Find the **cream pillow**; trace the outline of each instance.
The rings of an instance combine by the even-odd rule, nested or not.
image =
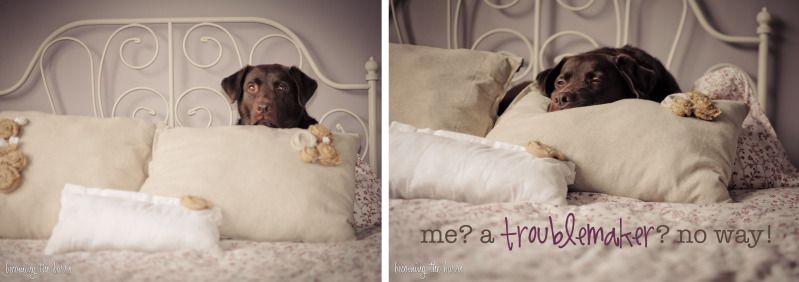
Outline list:
[[[143,193],[84,187],[78,185],[66,184],[62,192],[59,220],[44,250],[47,255],[77,251],[122,250],[131,250],[152,252],[186,250],[206,251],[215,254],[221,254],[218,226],[221,222],[221,212],[218,207],[202,210],[191,210],[181,205],[179,198],[154,196]]]
[[[58,217],[61,191],[66,183],[78,183],[82,185],[97,187],[114,187],[115,189],[133,191],[138,190],[146,177],[147,163],[150,157],[152,142],[156,126],[149,122],[124,118],[99,118],[75,116],[62,116],[36,112],[22,112],[2,111],[0,118],[12,118],[20,116],[27,118],[29,122],[20,131],[20,148],[24,154],[28,156],[28,165],[22,172],[21,186],[15,191],[8,194],[0,193],[0,238],[20,238],[45,239],[49,237]]]
[[[550,99],[542,95],[535,81],[523,89],[511,103],[503,114],[498,118],[497,123],[504,119],[512,119],[520,115],[522,116],[534,113],[547,113],[548,106],[550,102]]]
[[[443,49],[411,45],[389,44],[390,55],[389,106],[389,120],[410,124],[420,128],[441,129],[483,136],[490,130],[494,123],[498,105],[513,75],[521,63],[521,59],[494,53],[461,49]]]
[[[550,113],[546,113],[540,106],[546,98],[536,93],[530,93],[513,105],[488,135],[489,139],[523,145],[533,138],[560,149],[568,158],[576,163],[576,180],[572,188],[577,191],[598,192],[641,199],[647,201],[699,203],[725,202],[730,200],[727,190],[735,153],[737,135],[747,110],[743,104],[729,101],[716,101],[723,113],[717,121],[711,122],[676,116],[656,102],[636,99],[627,99],[608,104],[577,108]]]
[[[492,141],[481,137],[441,130],[417,129],[410,125],[393,122],[390,128],[390,194],[392,198],[402,198],[409,199],[418,198],[445,199],[476,204],[525,201],[529,202],[559,205],[566,205],[567,185],[572,184],[575,177],[574,163],[548,158],[538,158],[531,155],[521,146]]]
[[[352,135],[334,135],[334,145],[343,159],[339,165],[330,167],[306,163],[299,159],[299,152],[291,148],[290,139],[302,129],[275,129],[259,126],[235,126],[231,127],[196,128],[178,128],[165,130],[159,133],[153,152],[153,159],[150,165],[150,174],[140,192],[176,197],[188,194],[205,198],[222,208],[223,221],[220,229],[222,236],[257,241],[290,241],[323,242],[349,240],[354,239],[354,232],[350,224],[352,220],[355,182],[354,173],[357,139]]]

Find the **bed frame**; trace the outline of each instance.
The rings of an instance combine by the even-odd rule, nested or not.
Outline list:
[[[756,16],[757,27],[755,36],[734,36],[722,33],[709,24],[704,14],[695,0],[682,0],[682,12],[665,65],[669,70],[680,41],[689,7],[703,29],[713,37],[726,43],[743,44],[758,44],[757,87],[756,92],[762,108],[768,112],[767,77],[770,25],[771,16],[764,6]],[[471,45],[471,49],[475,49],[487,38],[497,34],[507,33],[516,38],[525,44],[529,52],[526,56],[518,56],[529,59],[530,64],[515,77],[513,81],[533,79],[536,74],[545,68],[544,55],[547,48],[555,40],[561,37],[571,36],[586,40],[595,47],[600,47],[596,40],[591,36],[578,30],[565,30],[557,32],[547,37],[541,36],[542,17],[541,0],[534,0],[534,9],[532,13],[533,37],[529,38],[519,31],[508,28],[496,28],[488,31],[479,36]],[[631,0],[612,0],[615,14],[615,46],[619,47],[628,43],[630,22]],[[458,45],[459,25],[459,19],[463,5],[462,0],[457,0],[453,7],[453,0],[447,0],[446,22],[447,26],[447,48],[462,48]],[[394,1],[389,1],[394,30],[400,43],[407,43],[403,25],[398,20],[397,10]],[[578,6],[567,3],[562,0],[555,1],[562,8],[575,12],[583,11],[593,6],[596,0],[576,1],[585,3]],[[485,5],[498,10],[506,9],[517,5],[520,1],[514,0],[499,4],[494,0],[482,0]],[[724,63],[711,66],[707,72],[723,67],[732,65]],[[562,57],[570,54],[563,54],[555,58],[556,64]]]
[[[363,131],[365,139],[361,152],[361,159],[367,158],[372,170],[376,168],[377,160],[378,136],[377,97],[379,74],[377,61],[371,56],[365,63],[365,83],[342,83],[331,80],[319,67],[313,57],[300,39],[292,30],[280,23],[269,19],[253,17],[213,17],[209,18],[156,18],[100,19],[80,20],[66,24],[54,31],[43,41],[18,81],[11,87],[4,89],[0,88],[0,97],[13,93],[26,83],[37,64],[52,113],[58,114],[45,70],[45,55],[52,46],[63,41],[67,41],[77,44],[86,51],[91,79],[91,98],[92,108],[96,117],[117,117],[119,104],[133,94],[147,93],[160,98],[164,105],[164,111],[160,113],[148,106],[142,105],[132,110],[131,117],[136,118],[141,111],[153,118],[162,117],[163,123],[170,127],[183,126],[179,106],[188,95],[202,91],[213,93],[221,99],[214,103],[224,104],[228,113],[228,124],[232,124],[236,121],[234,115],[237,111],[235,105],[229,103],[228,98],[216,88],[197,86],[182,90],[175,87],[175,56],[179,56],[180,50],[190,64],[201,69],[206,69],[218,64],[223,57],[223,42],[232,44],[236,56],[230,60],[236,60],[239,67],[253,63],[253,54],[262,42],[272,39],[286,40],[295,48],[299,57],[298,67],[302,68],[304,62],[307,62],[318,80],[334,89],[358,92],[366,91],[368,95],[368,127],[358,115],[349,110],[340,108],[330,110],[319,119],[321,123],[329,123],[330,117],[335,114],[344,114],[356,119]],[[161,53],[157,32],[153,30],[153,26],[166,27],[166,55],[168,59],[168,92],[164,94],[150,86],[140,86],[131,88],[116,97],[109,113],[104,98],[102,83],[104,78],[104,66],[111,56],[107,56],[112,40],[122,31],[128,29],[137,29],[150,34],[155,50],[150,60],[140,65],[131,64],[122,51],[131,43],[138,44],[144,41],[139,37],[131,37],[124,40],[119,46],[119,61],[131,70],[142,71],[150,67]],[[201,64],[194,60],[187,50],[187,42],[191,33],[202,27],[217,29],[225,34],[227,38],[221,39],[207,35],[200,36],[201,43],[213,43],[218,49],[217,57],[207,64]],[[79,38],[63,35],[69,31],[84,27],[99,27],[97,26],[118,27],[106,40],[99,59],[99,64],[95,65],[95,57],[87,44]],[[248,61],[244,61],[237,40],[224,24],[249,24],[279,31],[262,37],[249,49]],[[209,118],[206,125],[210,127],[215,116],[205,104],[189,109],[185,114],[192,117],[203,110]],[[175,25],[191,25],[181,40],[174,38],[177,33],[172,30]],[[337,129],[345,131],[341,124],[336,124]],[[175,44],[181,44],[182,48],[178,49],[174,48]]]

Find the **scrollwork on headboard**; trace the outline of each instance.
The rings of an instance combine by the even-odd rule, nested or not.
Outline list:
[[[377,63],[372,57],[365,62],[365,83],[342,83],[330,80],[321,70],[300,38],[290,29],[278,22],[269,19],[250,17],[215,17],[211,18],[153,18],[131,19],[97,19],[76,21],[65,25],[52,32],[41,44],[17,83],[6,89],[0,89],[0,96],[8,95],[21,87],[29,78],[37,61],[51,113],[59,114],[45,69],[45,58],[51,46],[63,42],[75,43],[85,50],[88,58],[89,79],[91,92],[91,108],[96,117],[118,116],[124,107],[134,119],[145,113],[171,127],[184,126],[183,115],[193,117],[204,112],[208,119],[204,126],[211,126],[215,123],[213,111],[207,104],[189,107],[184,113],[180,113],[181,105],[196,95],[211,94],[212,102],[221,106],[227,112],[225,124],[235,124],[236,111],[226,95],[216,88],[205,85],[186,85],[176,86],[176,53],[180,51],[190,65],[200,69],[208,69],[221,63],[226,53],[235,53],[234,59],[239,68],[252,63],[255,52],[266,40],[285,40],[296,49],[298,56],[297,66],[301,68],[306,62],[319,81],[333,89],[367,91],[369,103],[368,129],[360,117],[346,109],[334,109],[323,117],[323,122],[330,113],[344,111],[350,113],[363,128],[366,139],[363,149],[364,156],[368,153],[369,163],[374,168],[377,161],[375,149],[377,136],[376,97],[379,77]],[[128,87],[112,100],[110,114],[105,101],[108,96],[104,82],[114,77],[107,62],[112,55],[109,51],[119,39],[119,63],[133,71],[143,71],[153,66],[157,58],[167,55],[167,87],[139,86]],[[115,29],[106,39],[99,57],[99,64],[95,65],[95,57],[89,44],[76,37],[63,35],[72,30],[86,26],[95,27],[111,27]],[[247,60],[243,57],[237,39],[227,26],[234,24],[262,25],[276,32],[260,37],[249,49]],[[199,43],[215,45],[216,57],[209,61],[203,61],[189,52],[192,38],[203,28],[212,28],[225,35],[220,38],[200,33]],[[152,54],[147,53],[142,63],[126,57],[126,51],[136,45],[143,46],[145,42],[152,45]],[[136,104],[125,107],[135,96],[139,98],[150,97],[163,104],[163,108]],[[145,36],[132,36],[122,39],[116,38],[128,30],[140,30]],[[187,27],[180,42],[175,37],[179,33],[174,30],[176,26]],[[231,46],[232,52],[223,51],[225,46]],[[167,44],[162,44],[163,36]],[[165,27],[167,32],[160,32]]]
[[[529,51],[526,56],[516,56],[525,58],[525,62],[530,62],[525,69],[514,77],[514,81],[525,79],[532,79],[536,74],[550,65],[555,65],[563,56],[570,55],[560,52],[549,62],[544,59],[547,49],[553,41],[563,37],[574,37],[584,40],[594,47],[600,47],[599,41],[590,35],[579,30],[567,30],[557,31],[547,36],[541,34],[542,21],[543,15],[552,16],[542,12],[542,0],[533,0],[532,21],[532,37],[512,28],[494,28],[478,36],[471,45],[471,49],[476,49],[489,37],[503,33],[511,35],[513,39],[522,41]],[[767,96],[766,90],[769,35],[771,31],[769,24],[770,16],[765,7],[757,14],[755,23],[757,24],[756,36],[734,36],[721,33],[709,24],[696,0],[681,0],[682,8],[679,22],[674,31],[674,37],[665,64],[667,68],[671,66],[682,35],[689,8],[703,29],[711,36],[725,43],[742,44],[758,44],[757,91],[761,104],[766,108]],[[629,43],[631,4],[632,0],[612,0],[615,19],[615,33],[614,46],[619,47]],[[459,29],[462,22],[460,18],[463,8],[463,0],[458,0],[453,4],[453,0],[446,0],[446,36],[447,48],[460,48]],[[414,43],[408,41],[403,26],[397,13],[406,12],[397,10],[396,3],[403,0],[391,0],[389,7],[397,40],[401,43]],[[571,4],[563,0],[555,0],[553,4],[560,8],[575,12],[583,11],[595,5],[596,0],[573,1],[581,4]],[[493,9],[504,10],[525,2],[514,0],[501,3],[494,0],[482,0],[483,4]]]

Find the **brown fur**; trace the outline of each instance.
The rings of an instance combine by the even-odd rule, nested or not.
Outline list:
[[[222,81],[222,87],[233,103],[238,101],[238,108],[240,115],[239,125],[263,125],[276,128],[307,128],[311,125],[318,123],[315,119],[309,116],[305,107],[317,88],[317,83],[296,67],[289,67],[277,64],[265,65],[247,66],[229,76]]]
[[[681,92],[679,86],[674,78],[665,68],[661,62],[641,49],[627,45],[621,48],[604,47],[580,54],[564,58],[555,67],[540,72],[536,77],[536,82],[543,95],[551,99],[548,110],[555,111],[578,107],[608,103],[627,98],[635,98],[644,99],[660,102],[669,94]],[[500,104],[500,115],[520,91],[533,82],[528,81],[520,84],[510,89]]]

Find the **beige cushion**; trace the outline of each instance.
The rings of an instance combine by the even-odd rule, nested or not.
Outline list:
[[[0,194],[0,238],[28,238],[47,239],[58,219],[61,191],[67,183],[96,187],[109,187],[120,190],[137,191],[145,180],[155,127],[152,123],[124,118],[100,118],[72,116],[59,116],[36,112],[16,112],[4,111],[0,113],[1,118],[26,117],[30,122],[21,128],[21,150],[29,157],[28,167],[22,171],[23,181],[17,190],[9,194]]]
[[[542,95],[537,84],[533,82],[523,89],[511,103],[503,114],[498,119],[497,123],[504,119],[513,119],[522,114],[522,116],[534,113],[547,113],[548,106],[550,102],[550,99]]]
[[[352,135],[334,135],[334,145],[341,155],[343,161],[338,166],[330,167],[306,163],[300,160],[299,153],[290,147],[291,137],[301,129],[275,129],[258,126],[234,126],[230,127],[196,128],[179,128],[164,130],[158,135],[150,168],[150,176],[142,187],[141,192],[167,196],[197,195],[205,198],[222,208],[223,220],[220,230],[224,237],[262,241],[297,241],[320,242],[349,240],[354,239],[354,232],[348,221],[352,219],[354,191],[354,172],[356,149],[356,137]]]
[[[727,190],[734,158],[738,131],[747,111],[743,104],[729,101],[716,101],[723,113],[717,121],[711,122],[676,116],[655,102],[635,99],[627,99],[608,104],[577,108],[550,113],[545,113],[546,98],[537,93],[530,93],[518,101],[499,120],[487,138],[517,144],[525,144],[533,138],[560,149],[567,157],[576,163],[576,179],[572,189],[578,191],[598,192],[636,198],[647,201],[706,203],[731,201]]]
[[[490,130],[494,123],[498,104],[520,63],[520,59],[495,53],[457,49],[452,50],[410,45],[390,44],[390,71],[389,90],[390,108],[389,117],[390,121],[397,121],[421,128],[441,129],[483,136]]]

